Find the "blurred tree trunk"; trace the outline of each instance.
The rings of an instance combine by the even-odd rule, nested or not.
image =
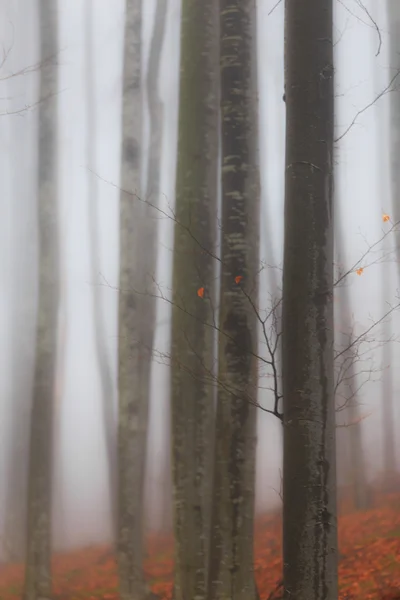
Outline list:
[[[147,165],[147,172],[145,192],[145,217],[146,225],[144,233],[147,237],[142,240],[148,250],[145,255],[140,256],[147,261],[146,274],[152,273],[153,281],[149,280],[148,288],[151,293],[157,295],[154,283],[156,277],[157,257],[157,236],[158,230],[157,223],[161,217],[158,210],[160,198],[160,181],[162,166],[163,120],[163,105],[159,92],[159,79],[163,45],[167,20],[167,10],[168,4],[167,0],[157,0],[154,15],[154,20],[148,60],[146,80],[147,103],[149,115],[149,151]],[[153,349],[156,327],[157,306],[155,297],[146,298],[146,304],[142,307],[149,310],[144,317],[151,325],[148,330],[149,337],[147,343],[149,348]],[[169,444],[165,448],[165,484],[160,495],[167,497],[172,491]],[[148,392],[150,395],[151,375],[151,359],[148,363]],[[152,518],[149,510],[148,517],[148,523]],[[153,240],[150,248],[149,239]],[[169,508],[172,503],[169,499]]]
[[[346,408],[340,411],[343,416],[344,413],[347,425],[345,434],[348,438],[349,466],[350,483],[353,495],[353,504],[356,509],[362,510],[367,508],[369,503],[365,461],[363,452],[361,415],[359,406],[357,390],[358,385],[356,368],[357,358],[357,347],[350,347],[353,340],[352,334],[353,319],[350,296],[346,280],[337,290],[339,308],[337,317],[339,350],[349,347],[340,358],[339,373],[338,372],[339,382],[338,389],[341,393],[337,403],[341,408],[344,404]],[[338,264],[342,263],[345,252],[344,242],[342,234],[342,224],[339,211],[339,201],[335,206],[335,253]]]
[[[220,0],[222,175],[222,234],[218,366],[218,393],[217,406],[210,572],[210,599],[215,600],[250,600],[257,597],[253,566],[253,532],[255,489],[256,407],[258,380],[257,372],[258,334],[258,299],[260,194],[258,159],[258,130],[256,4],[254,0]]]
[[[68,534],[66,528],[64,506],[63,482],[64,478],[62,458],[62,401],[64,397],[66,356],[68,325],[68,313],[66,300],[67,276],[65,262],[61,259],[62,255],[62,240],[65,235],[65,229],[63,229],[63,236],[60,231],[59,239],[60,259],[60,298],[58,318],[57,355],[54,400],[52,455],[52,513],[52,538],[55,550],[65,547]]]
[[[332,0],[286,0],[285,12],[286,153],[283,297],[283,389],[284,411],[283,537],[284,593],[286,600],[334,600],[338,598],[337,563],[335,425],[333,350],[333,135],[334,125]]]
[[[146,189],[146,203],[147,217],[156,220],[159,216],[156,211],[152,210],[154,204],[157,208],[159,201],[162,149],[163,129],[163,105],[158,91],[161,54],[165,33],[167,14],[167,0],[157,0],[155,12],[153,31],[151,41],[146,82],[148,107],[150,118],[150,139]],[[155,251],[152,257],[152,261],[155,265],[157,256]],[[153,247],[156,252],[157,248],[155,243]]]
[[[384,369],[382,381],[383,449],[383,465],[385,476],[385,484],[390,486],[392,477],[396,470],[395,431],[393,381],[391,368],[392,350],[390,343],[385,343],[383,347],[383,363]],[[400,221],[400,99],[397,79],[396,88],[390,95],[390,123],[389,156],[393,219],[395,223]],[[389,34],[389,55],[390,67],[393,73],[400,71],[400,4],[395,0],[387,0],[387,11]],[[385,292],[388,288],[390,274],[388,264],[383,264],[383,303],[386,304]],[[396,247],[398,259],[398,270],[400,279],[400,233],[396,232]],[[385,338],[390,339],[390,321],[385,320],[384,327]],[[382,137],[382,133],[378,127],[378,135]],[[385,241],[385,250],[388,250],[386,239]]]
[[[124,52],[122,139],[120,213],[120,280],[119,303],[119,359],[118,363],[119,393],[119,417],[118,556],[121,600],[135,600],[147,594],[143,573],[144,489],[152,359],[156,314],[156,301],[157,231],[162,132],[161,128],[162,108],[157,91],[157,84],[166,8],[162,0],[158,3],[155,23],[157,39],[153,39],[151,46],[148,82],[151,137],[150,141],[147,192],[146,198],[141,196],[142,134],[143,109],[141,57],[142,8],[141,0],[127,0]]]
[[[118,378],[119,400],[118,439],[118,562],[121,600],[136,600],[144,595],[142,560],[143,483],[141,479],[141,466],[145,460],[145,448],[142,443],[145,433],[148,397],[142,395],[138,378],[137,368],[141,361],[140,333],[138,323],[138,306],[140,299],[134,287],[137,282],[137,251],[135,239],[140,229],[143,212],[141,192],[142,134],[143,107],[142,102],[141,62],[142,0],[126,0],[123,78],[120,216],[120,265]]]
[[[91,269],[93,290],[92,298],[93,302],[94,330],[98,370],[100,378],[104,434],[106,446],[112,527],[112,531],[115,537],[117,520],[116,497],[117,482],[116,455],[116,414],[114,406],[114,386],[109,355],[107,347],[107,336],[102,304],[102,291],[98,284],[98,279],[101,272],[101,247],[99,237],[99,222],[96,166],[96,155],[97,139],[96,133],[95,70],[95,62],[93,58],[93,36],[92,32],[94,11],[92,0],[88,0],[86,7],[86,17],[85,21],[86,29],[86,68],[84,72],[86,92],[86,121],[87,125],[86,144],[88,187],[89,224],[89,234]]]
[[[33,374],[34,370],[37,278],[37,270],[31,262],[36,253],[35,240],[36,236],[31,226],[36,217],[32,214],[36,207],[36,201],[32,202],[31,190],[21,190],[20,186],[25,187],[26,183],[21,176],[21,163],[20,148],[16,147],[12,155],[12,162],[18,169],[13,189],[12,226],[12,242],[13,246],[12,265],[12,281],[10,309],[12,328],[12,336],[10,348],[11,358],[10,415],[10,429],[7,459],[6,493],[4,544],[8,559],[21,561],[25,558],[26,544],[26,522],[27,500],[31,401],[33,389]],[[21,142],[23,134],[18,137],[18,129],[13,129],[15,140]]]
[[[24,600],[46,600],[50,598],[51,588],[51,507],[52,435],[53,414],[56,378],[57,328],[59,301],[59,254],[57,169],[58,92],[58,13],[57,4],[48,0],[39,0],[39,18],[41,54],[39,119],[38,178],[39,284],[36,342],[36,354],[31,421],[28,502],[28,525],[26,567],[24,591]]]
[[[37,184],[37,174],[34,169],[26,169],[21,177],[21,165],[29,165],[37,145],[36,132],[32,134],[32,124],[26,123],[31,119],[25,115],[17,118],[6,118],[11,137],[8,152],[11,169],[11,233],[10,239],[12,251],[11,261],[12,277],[9,307],[12,336],[10,340],[10,397],[8,404],[10,422],[7,437],[7,467],[5,498],[4,548],[8,559],[21,561],[25,559],[27,524],[26,520],[27,504],[30,422],[34,369],[38,280],[37,255],[37,233],[35,225],[37,217],[36,197],[31,195]],[[37,16],[36,4],[25,5],[13,3],[11,16],[13,25],[23,43],[19,46],[17,42],[7,57],[5,68],[10,73],[19,71],[21,64],[26,66],[26,56],[30,57],[31,64],[37,60],[36,52],[32,55],[33,44],[37,45],[36,32],[31,23]],[[24,98],[28,106],[32,86],[23,75],[3,80],[3,97],[8,98],[10,111],[14,110],[13,98]]]
[[[171,346],[171,428],[173,495],[173,517],[175,541],[175,567],[174,600],[203,599],[207,596],[210,521],[211,472],[214,425],[214,382],[212,373],[214,359],[215,321],[215,262],[217,198],[218,112],[217,62],[218,58],[217,9],[215,0],[183,0],[181,22],[180,85],[175,220],[175,232],[173,263],[173,296]],[[204,289],[203,298],[198,295],[198,289]]]

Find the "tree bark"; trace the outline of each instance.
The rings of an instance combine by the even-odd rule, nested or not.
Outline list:
[[[286,166],[285,175],[285,202],[283,296],[283,357],[284,447],[283,528],[284,595],[287,600],[334,600],[338,598],[334,383],[333,354],[333,144],[334,119],[332,17],[332,0],[286,0],[285,15]]]
[[[58,13],[57,4],[48,0],[39,0],[40,47],[41,51],[39,121],[38,229],[39,233],[39,291],[36,338],[36,353],[31,420],[28,504],[28,525],[26,567],[24,591],[24,600],[42,600],[50,598],[51,588],[51,494],[53,405],[55,392],[58,311],[59,305],[59,236],[58,232],[57,145],[58,116],[57,106],[58,76],[57,58],[58,48]]]
[[[146,436],[148,397],[142,393],[138,370],[142,363],[141,333],[138,320],[140,298],[136,287],[138,274],[137,265],[138,258],[136,240],[140,230],[144,210],[141,195],[142,131],[141,35],[142,29],[142,0],[126,0],[123,81],[120,217],[120,268],[118,376],[119,400],[118,445],[118,562],[121,600],[136,600],[144,595],[142,538],[143,534],[143,488],[142,473],[144,469],[146,445],[142,443]]]
[[[215,600],[245,600],[257,598],[253,567],[253,524],[254,518],[256,429],[257,368],[258,332],[257,321],[258,299],[260,191],[258,161],[258,117],[256,29],[256,6],[254,1],[220,0],[222,175],[222,234],[218,366],[218,390],[215,452],[210,585],[210,599]]]
[[[98,286],[97,281],[101,270],[98,213],[98,207],[97,180],[95,172],[96,166],[96,143],[97,139],[95,117],[95,63],[93,59],[93,44],[92,25],[93,17],[92,0],[88,0],[86,10],[86,66],[85,73],[86,101],[87,145],[86,149],[88,176],[89,239],[90,248],[91,271],[93,279],[93,292],[92,296],[93,304],[95,346],[101,390],[101,399],[105,440],[106,446],[112,529],[112,534],[116,535],[117,512],[116,503],[117,476],[116,461],[116,441],[117,436],[116,415],[114,404],[114,384],[111,369],[110,360],[107,349],[107,337],[105,326],[102,303],[101,290]]]
[[[201,600],[207,597],[210,520],[211,474],[214,425],[214,381],[213,377],[215,306],[215,268],[218,138],[217,53],[218,49],[217,8],[214,0],[182,0],[179,121],[173,266],[173,299],[171,343],[171,427],[174,531],[175,539],[175,565],[174,600]],[[200,297],[197,292],[204,288],[204,296]]]

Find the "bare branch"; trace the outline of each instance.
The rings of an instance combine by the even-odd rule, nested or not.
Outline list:
[[[393,91],[392,87],[394,83],[398,77],[400,73],[399,69],[392,78],[387,86],[369,103],[357,112],[353,118],[350,124],[340,136],[334,140],[336,143],[343,139],[345,135],[349,132],[356,123],[359,116],[365,112],[370,108],[383,96],[387,93]]]

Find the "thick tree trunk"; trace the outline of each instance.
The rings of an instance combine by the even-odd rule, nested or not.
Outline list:
[[[143,222],[144,206],[141,194],[142,130],[141,40],[142,22],[142,0],[127,0],[126,6],[124,52],[122,126],[120,218],[119,346],[118,367],[119,406],[118,433],[118,469],[119,473],[118,494],[118,562],[121,600],[136,600],[144,596],[144,587],[142,563],[143,559],[143,475],[145,462],[148,403],[148,394],[144,392],[140,373],[147,377],[147,350],[142,345],[142,328],[144,324],[139,322],[142,298],[138,290],[144,285],[137,267],[140,255],[146,249],[138,247],[137,242]]]
[[[210,599],[215,600],[249,600],[257,597],[253,567],[253,531],[255,484],[256,412],[258,330],[257,323],[259,255],[259,220],[260,198],[258,162],[258,122],[256,36],[256,8],[254,0],[239,3],[235,0],[222,0],[220,5],[222,169],[222,236],[219,337],[218,392],[215,452],[211,558],[210,563]]]
[[[218,140],[217,53],[218,36],[216,4],[214,0],[183,0],[182,7],[179,120],[173,269],[173,300],[171,354],[171,427],[174,531],[175,537],[175,600],[206,599],[207,593],[210,521],[211,474],[214,425],[214,383],[213,379],[215,304],[215,260]],[[204,287],[204,294],[201,298],[197,292]]]
[[[50,598],[51,588],[50,544],[51,540],[51,492],[53,407],[55,390],[59,293],[58,207],[57,172],[57,133],[58,123],[57,106],[58,14],[57,4],[48,0],[39,0],[39,17],[41,52],[40,86],[39,127],[38,227],[39,233],[39,289],[36,343],[36,356],[31,423],[28,504],[28,532],[24,600],[42,600]]]
[[[91,268],[93,291],[92,295],[94,323],[95,345],[101,389],[101,399],[105,440],[106,445],[112,528],[113,535],[115,536],[117,519],[116,498],[117,479],[116,458],[116,414],[114,402],[114,384],[111,369],[110,360],[107,349],[107,337],[101,300],[102,294],[97,282],[101,271],[98,211],[97,177],[95,173],[96,169],[96,153],[95,90],[95,64],[93,60],[93,37],[92,33],[93,17],[92,0],[88,0],[86,10],[86,68],[84,73],[86,90],[86,112],[87,134],[86,148],[88,176],[89,234]]]
[[[286,136],[285,205],[283,295],[283,379],[284,425],[283,540],[284,592],[286,600],[335,600],[338,596],[337,573],[337,543],[333,331],[333,139],[334,119],[332,17],[332,0],[286,0],[285,15],[285,84],[287,117]]]

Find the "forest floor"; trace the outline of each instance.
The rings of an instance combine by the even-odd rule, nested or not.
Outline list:
[[[349,512],[339,518],[339,534],[340,554],[339,577],[340,600],[366,599],[387,600],[400,600],[400,494],[380,498],[379,507],[363,512]],[[109,548],[96,547],[58,555],[54,559],[54,600],[118,600],[116,564]],[[279,516],[268,515],[257,520],[255,547],[256,576],[261,600],[268,600],[273,597],[281,578],[281,522]],[[162,600],[171,600],[173,565],[172,558],[172,541],[170,537],[154,536],[148,540],[145,570],[149,585],[154,593]],[[0,567],[0,600],[14,600],[21,597],[23,572],[23,566],[11,564]]]

